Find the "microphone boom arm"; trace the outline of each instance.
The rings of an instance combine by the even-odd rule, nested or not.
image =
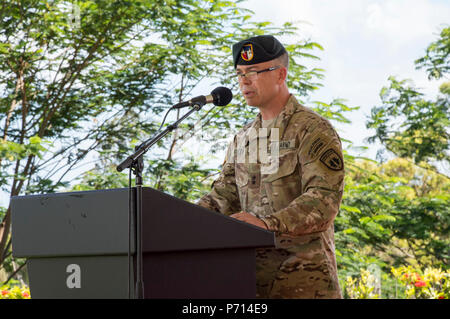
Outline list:
[[[126,168],[131,167],[133,162],[137,161],[139,157],[145,154],[148,150],[151,147],[165,136],[172,131],[176,129],[181,122],[192,114],[192,113],[201,109],[205,103],[197,103],[184,115],[174,123],[170,125],[164,130],[160,133],[154,137],[150,138],[141,144],[137,147],[135,152],[126,159],[120,164],[115,168],[120,172]]]

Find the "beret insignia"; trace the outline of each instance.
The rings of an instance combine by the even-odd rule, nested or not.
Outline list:
[[[244,61],[251,61],[253,58],[254,54],[253,49],[253,45],[249,43],[249,44],[244,45],[241,52],[241,56]]]

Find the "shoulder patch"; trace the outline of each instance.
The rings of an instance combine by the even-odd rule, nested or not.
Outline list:
[[[323,132],[319,132],[311,137],[307,136],[304,146],[302,146],[303,151],[302,152],[304,157],[307,162],[314,161],[326,150],[330,148],[330,144],[333,140]]]
[[[322,150],[328,143],[329,142],[325,140],[323,136],[319,136],[315,138],[314,138],[309,148],[308,152],[308,156],[311,158],[315,158]]]
[[[334,149],[330,148],[328,150],[324,152],[320,158],[320,161],[326,166],[330,169],[335,171],[339,171],[343,169],[343,161],[339,154],[334,150]]]

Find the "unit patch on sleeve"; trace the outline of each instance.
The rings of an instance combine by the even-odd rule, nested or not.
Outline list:
[[[319,137],[315,138],[310,147],[308,151],[308,156],[311,158],[315,158],[326,145],[325,142],[322,137]]]
[[[324,152],[320,158],[320,161],[331,170],[338,171],[343,169],[343,162],[341,158],[337,152],[333,149],[331,148]]]

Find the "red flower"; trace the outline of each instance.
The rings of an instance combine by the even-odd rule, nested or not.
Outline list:
[[[5,296],[9,294],[9,291],[5,290],[2,290],[1,293],[4,297]]]
[[[426,286],[426,282],[422,280],[418,280],[415,284],[416,287],[422,287]]]
[[[25,292],[22,293],[22,295],[25,299],[26,298],[30,297],[29,293],[25,291]]]
[[[439,296],[438,299],[445,299],[445,296]]]

